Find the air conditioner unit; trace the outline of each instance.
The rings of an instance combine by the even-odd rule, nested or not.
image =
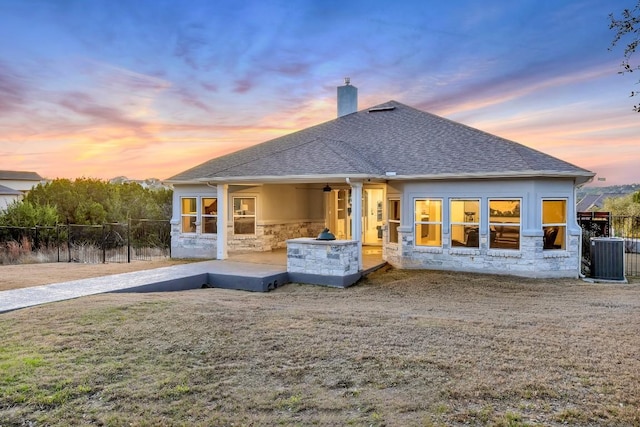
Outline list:
[[[611,238],[604,237],[600,238],[590,238],[591,269],[591,277],[595,279],[619,281],[625,281],[624,272],[624,240],[621,238]]]

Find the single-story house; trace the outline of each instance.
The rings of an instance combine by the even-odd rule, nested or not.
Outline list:
[[[23,193],[17,190],[13,189],[0,184],[0,211],[4,210],[11,204],[22,199]]]
[[[23,196],[35,186],[44,181],[42,177],[35,172],[23,171],[18,171],[0,170],[0,210],[4,210],[7,206],[16,201],[21,200]]]
[[[357,112],[357,89],[348,82],[338,89],[338,118],[206,162],[176,175],[166,181],[174,186],[172,226],[172,257],[225,259],[229,251],[265,251],[286,247],[288,240],[303,237],[316,237],[326,226],[340,240],[357,241],[359,249],[364,245],[381,246],[384,260],[396,268],[434,269],[509,274],[534,277],[578,277],[581,253],[581,230],[576,221],[575,188],[593,179],[594,173],[525,146],[392,100]]]

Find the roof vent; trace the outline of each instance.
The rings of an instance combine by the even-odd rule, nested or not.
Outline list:
[[[390,111],[395,109],[397,107],[393,106],[388,106],[384,107],[377,107],[371,108],[367,111],[370,113],[377,112]]]

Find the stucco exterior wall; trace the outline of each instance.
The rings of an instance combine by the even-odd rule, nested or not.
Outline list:
[[[0,211],[6,210],[7,207],[11,204],[17,201],[22,200],[22,196],[17,194],[5,195],[0,194]]]
[[[229,186],[228,208],[225,213],[227,234],[227,246],[229,251],[267,251],[279,248],[285,248],[287,239],[317,236],[324,227],[324,211],[322,187],[302,184],[300,185],[287,185]],[[174,186],[171,242],[172,258],[192,258],[215,259],[217,251],[217,234],[203,234],[200,213],[193,232],[186,233],[181,230],[181,198],[186,197],[195,197],[199,200],[203,197],[217,197],[217,190],[216,186],[198,185]],[[255,234],[234,235],[233,218],[233,197],[256,197],[256,211]]]
[[[0,180],[0,185],[2,185],[21,192],[25,193],[29,191],[34,187],[38,185],[42,181],[22,180]]]
[[[171,228],[171,258],[215,259],[216,255],[217,236],[210,234],[203,234],[199,217],[196,223],[196,229],[191,233],[183,233],[181,229],[181,198],[186,197],[216,197],[217,191],[215,187],[211,187],[204,185],[186,185],[182,186],[175,186],[173,194]]]
[[[400,226],[398,230],[398,243],[390,243],[388,222],[383,228],[383,259],[398,268],[432,269],[518,275],[532,277],[578,277],[580,262],[581,230],[576,221],[574,184],[572,179],[470,179],[461,180],[418,182],[394,182],[387,186],[386,199],[400,199]],[[230,251],[265,251],[285,247],[288,239],[317,236],[324,226],[324,201],[321,187],[309,185],[293,185],[229,186],[228,209],[226,213],[227,227],[227,246]],[[180,197],[217,197],[216,188],[203,185],[177,187],[174,191],[174,210],[172,224],[172,256],[179,258],[216,258],[217,236],[201,233],[199,221],[193,234],[180,231]],[[489,204],[490,199],[518,199],[520,203],[520,228],[519,249],[490,249]],[[474,199],[480,201],[480,217],[478,227],[479,246],[475,248],[453,246],[450,225],[450,203],[451,199]],[[441,246],[418,246],[415,241],[415,217],[414,208],[416,199],[441,199],[442,204]],[[564,249],[545,250],[543,246],[542,203],[544,199],[566,200],[566,232]],[[233,235],[233,196],[256,197],[256,223],[255,234]]]
[[[398,229],[398,244],[388,243],[389,226],[384,227],[383,258],[396,268],[419,269],[428,269],[505,274],[533,277],[578,277],[580,258],[581,230],[576,221],[574,188],[572,180],[548,180],[484,180],[456,182],[407,183],[403,185],[402,206],[402,223]],[[521,229],[519,250],[498,250],[489,248],[490,233],[487,219],[489,199],[516,198],[521,199]],[[481,213],[478,248],[453,247],[451,243],[449,215],[449,203],[452,198],[459,199],[480,199]],[[439,198],[443,200],[442,246],[437,248],[415,245],[414,224],[414,201],[421,198]],[[567,227],[566,246],[564,250],[543,250],[542,203],[543,199],[561,199],[567,201]]]

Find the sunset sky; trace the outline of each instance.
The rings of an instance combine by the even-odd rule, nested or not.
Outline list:
[[[121,0],[0,0],[0,169],[34,171],[47,178],[95,177],[166,178],[214,157],[335,118],[336,89],[347,75],[359,90],[359,109],[393,100],[508,138],[595,172],[608,185],[640,182],[640,114],[632,111],[638,73],[619,75],[624,44],[608,51],[614,32],[608,28],[610,14],[634,7],[638,0],[482,0],[351,1]]]

